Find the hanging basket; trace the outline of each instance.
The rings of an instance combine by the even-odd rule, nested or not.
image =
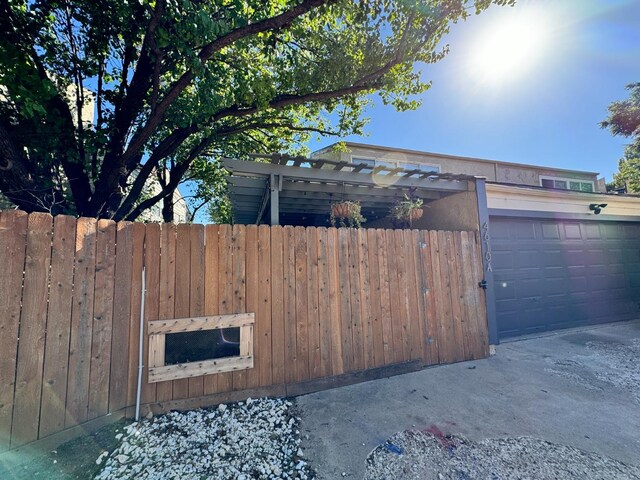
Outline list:
[[[412,208],[409,212],[409,220],[412,222],[417,220],[421,218],[422,217],[424,212],[422,208]]]
[[[341,202],[339,203],[335,203],[331,205],[331,215],[336,218],[350,218],[350,202]]]

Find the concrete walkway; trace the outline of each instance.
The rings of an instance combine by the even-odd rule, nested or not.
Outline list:
[[[499,345],[495,356],[484,360],[434,367],[418,372],[298,397],[302,418],[301,432],[305,454],[322,479],[362,478],[365,470],[365,459],[372,450],[394,433],[409,429],[436,429],[478,441],[489,438],[529,436],[608,456],[628,464],[640,464],[640,321],[560,332],[541,337],[508,342]]]

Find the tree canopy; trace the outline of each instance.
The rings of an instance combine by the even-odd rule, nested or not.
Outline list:
[[[491,4],[510,5],[512,0],[244,0],[5,0],[0,7],[0,192],[22,209],[94,217],[132,220],[164,198],[167,215],[171,209],[170,200],[179,183],[189,179],[197,184],[194,195],[206,200],[216,196],[222,174],[214,158],[221,155],[243,157],[249,152],[297,152],[312,135],[344,135],[361,133],[366,122],[363,115],[373,92],[400,111],[419,107],[415,96],[429,87],[416,65],[436,62],[448,52],[440,42],[452,24],[484,10]],[[151,178],[159,183],[160,191],[146,196],[143,190]]]
[[[605,121],[601,122],[601,126],[610,130],[612,134],[629,138],[632,142],[625,147],[623,158],[619,159],[619,171],[614,176],[614,187],[625,188],[630,193],[640,193],[640,82],[631,84],[626,87],[630,92],[629,98],[611,103],[608,108],[610,114]]]

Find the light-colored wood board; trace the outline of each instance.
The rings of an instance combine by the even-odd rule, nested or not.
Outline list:
[[[168,366],[151,368],[149,372],[149,382],[155,382],[183,379],[211,374],[217,374],[225,372],[234,372],[241,369],[253,368],[253,357],[231,357],[205,361],[180,364]]]
[[[356,230],[359,247],[359,272],[361,291],[360,290],[361,300],[361,319],[363,334],[364,364],[365,369],[373,368],[375,365],[374,342],[373,325],[371,284],[371,279],[369,257],[369,244],[367,231],[363,229]]]
[[[341,317],[340,284],[339,253],[338,230],[333,227],[327,228],[327,254],[328,286],[331,340],[331,367],[333,375],[340,375],[344,373],[344,369],[342,348]]]
[[[96,255],[92,334],[88,407],[88,420],[92,419],[108,413],[109,384],[111,355],[113,305],[115,266],[115,257],[116,223],[110,220],[99,220],[97,224],[96,237]],[[50,311],[52,298],[50,294]]]
[[[416,251],[419,247],[417,230],[403,230],[406,253],[407,291],[408,298],[409,314],[409,333],[410,355],[410,360],[417,360],[422,359],[422,344],[424,340],[422,329],[422,319],[423,315],[419,306],[419,284],[417,271],[418,269]]]
[[[52,229],[52,216],[42,213],[31,213],[28,219],[26,257],[24,275],[24,282],[20,323],[13,419],[11,433],[11,448],[16,447],[37,439],[40,416],[40,406],[45,344],[49,274],[51,255]]]
[[[451,284],[449,274],[449,254],[446,241],[446,236],[444,231],[437,231],[436,234],[437,239],[436,252],[439,267],[438,274],[440,288],[439,290],[438,301],[440,309],[439,322],[439,333],[438,337],[439,347],[439,359],[440,363],[451,363],[455,357],[455,346],[453,343],[453,324],[451,308]]]
[[[129,331],[131,300],[131,281],[133,246],[133,233],[132,224],[128,222],[118,222],[116,233],[116,255],[113,321],[109,399],[109,412],[115,412],[121,410],[127,406],[127,388],[129,361]]]
[[[404,302],[398,274],[399,268],[399,256],[396,251],[394,230],[386,230],[385,233],[386,238],[389,287],[390,310],[391,316],[391,328],[392,338],[391,351],[393,359],[393,363],[400,363],[404,361],[403,342],[403,336],[402,332],[404,319],[402,306]]]
[[[177,318],[184,318],[189,316],[189,311],[191,279],[191,226],[188,224],[177,224],[176,249],[176,269],[175,292],[175,302],[174,313]],[[189,397],[189,382],[187,378],[173,381],[173,399],[175,400]],[[149,373],[151,382],[151,370]]]
[[[54,228],[50,280],[49,303],[47,317],[47,336],[46,340],[41,405],[41,417],[38,437],[42,438],[64,430],[69,348],[73,294],[73,281],[76,227],[76,218],[69,216],[58,215],[54,219]],[[108,398],[108,376],[106,380]]]
[[[458,268],[458,259],[454,241],[454,232],[448,231],[444,233],[447,249],[449,273],[449,281],[450,287],[449,292],[451,303],[451,311],[452,327],[449,332],[453,355],[453,361],[461,361],[465,359],[464,344],[462,329],[462,319],[461,310],[459,281],[457,272]]]
[[[357,229],[352,228],[348,229],[349,245],[349,269],[350,291],[352,336],[353,340],[353,370],[360,371],[365,369],[364,337],[363,326],[363,321],[361,309],[361,293],[363,288],[360,275],[360,259],[359,238]]]
[[[402,326],[401,332],[402,336],[402,355],[403,361],[409,361],[411,357],[410,336],[410,323],[408,273],[407,270],[407,248],[404,237],[404,229],[393,230],[397,258],[398,280],[400,299],[401,322]]]
[[[320,322],[319,317],[319,290],[318,267],[318,233],[316,228],[310,227],[306,229],[306,240],[307,250],[306,254],[307,262],[307,311],[309,343],[309,354],[308,358],[309,372],[309,378],[318,378],[321,374]]]
[[[200,224],[192,224],[190,227],[190,240],[191,244],[190,253],[190,294],[189,311],[191,316],[199,316],[204,314],[204,269],[205,265],[204,252],[204,235],[205,233],[204,226]],[[199,397],[204,394],[204,379],[201,377],[189,378],[188,384],[189,398]]]
[[[271,249],[271,234],[269,226],[262,225],[258,227],[258,305],[256,315],[257,320],[254,327],[255,341],[255,349],[254,361],[258,374],[259,386],[267,386],[272,384],[273,355],[272,348],[272,302]]]
[[[393,346],[393,328],[392,326],[393,320],[391,312],[391,301],[392,293],[390,290],[390,280],[388,258],[389,252],[386,231],[382,229],[376,229],[376,236],[378,249],[379,271],[381,316],[383,340],[383,348],[384,364],[389,365],[395,362]]]
[[[219,227],[216,225],[207,225],[205,228],[205,289],[204,312],[206,316],[216,315],[219,311],[219,283],[218,272],[219,268],[218,251],[218,237]],[[204,395],[209,395],[218,392],[218,375],[206,375],[203,380]]]
[[[354,371],[354,351],[352,325],[351,300],[351,290],[349,272],[349,231],[345,228],[338,228],[338,282],[339,287],[338,294],[338,299],[340,307],[340,317],[341,325],[340,332],[342,349],[341,347],[343,368],[345,373]]]
[[[143,371],[141,395],[141,403],[151,403],[156,401],[157,395],[157,384],[148,382],[148,370],[149,366],[147,363],[150,353],[149,336],[149,322],[158,320],[159,316],[160,274],[161,248],[161,224],[150,223],[146,225],[144,245],[145,288],[144,297],[145,306],[144,310],[143,343]]]
[[[419,231],[420,248],[418,252],[421,281],[422,294],[421,299],[424,309],[423,328],[424,333],[423,352],[423,360],[428,365],[434,365],[438,363],[438,349],[436,325],[436,317],[435,294],[432,267],[430,248],[430,235],[428,231]]]
[[[232,276],[233,288],[233,312],[246,312],[246,289],[247,285],[246,268],[247,254],[246,239],[247,227],[243,225],[234,225],[232,230],[234,243],[233,252],[233,272]],[[241,372],[234,372],[232,376],[233,390],[244,390],[247,386],[246,371]]]
[[[234,252],[232,238],[232,225],[220,225],[218,235],[218,265],[219,263],[218,277],[219,299],[218,310],[219,314],[229,314],[234,313],[233,306],[233,286],[232,282],[233,266],[233,258]],[[233,390],[233,378],[232,373],[221,373],[217,376],[218,392],[227,392]]]
[[[456,248],[460,253],[459,266],[459,276],[461,288],[462,305],[464,314],[463,335],[466,346],[467,359],[474,359],[481,358],[479,343],[479,333],[476,320],[478,309],[476,304],[475,289],[479,289],[472,263],[472,255],[468,232],[464,231],[456,238]]]
[[[165,334],[153,334],[149,336],[149,361],[148,366],[149,368],[165,366],[165,358],[166,336]]]
[[[475,294],[477,313],[475,318],[478,331],[479,348],[483,358],[489,356],[488,322],[486,304],[486,290],[475,288],[474,290]],[[472,258],[471,262],[473,266],[474,277],[478,279],[475,285],[484,278],[484,273],[482,259],[480,233],[478,232],[469,233],[469,239],[472,246],[470,250],[472,254]]]
[[[69,351],[69,364],[67,388],[67,397],[65,421],[65,429],[87,421],[88,411],[92,329],[93,325],[94,289],[95,282],[97,220],[87,218],[78,218],[76,226],[75,267],[74,278],[74,294],[71,322],[71,333]]]
[[[383,326],[382,323],[380,274],[379,270],[380,266],[380,250],[378,246],[377,231],[374,229],[366,229],[368,262],[370,289],[370,301],[372,333],[372,343],[374,366],[379,368],[385,364],[384,355]]]
[[[14,398],[20,316],[21,309],[23,276],[26,252],[28,216],[25,212],[17,211],[1,211],[0,216],[0,261],[4,272],[0,277],[0,310],[2,317],[0,324],[0,391],[0,452],[7,450],[10,445],[10,437]]]
[[[285,329],[285,313],[284,292],[287,286],[284,280],[285,259],[289,257],[284,251],[284,232],[282,227],[273,225],[270,229],[270,254],[271,260],[270,264],[271,280],[271,344],[272,384],[284,384],[285,380],[285,358],[286,344]]]
[[[178,319],[171,319],[152,321],[149,322],[148,334],[157,334],[162,333],[166,334],[206,330],[218,328],[232,328],[255,323],[255,313],[250,312],[248,313],[242,313],[196,317],[190,317]]]
[[[246,261],[245,272],[246,296],[246,300],[245,311],[254,313],[258,312],[259,294],[259,286],[258,277],[259,273],[258,252],[258,225],[246,225],[246,245],[245,249]],[[245,378],[245,388],[255,388],[259,386],[259,370],[260,366],[256,360],[256,356],[252,351],[251,356],[254,356],[254,368],[242,373]],[[253,336],[256,330],[251,326],[251,338],[249,339],[254,345],[256,339]]]
[[[295,233],[293,227],[287,226],[283,227],[284,272],[284,319],[285,341],[285,383],[292,383],[296,381],[297,362],[296,329],[296,260]]]
[[[174,318],[175,292],[175,272],[176,250],[176,239],[177,229],[176,225],[169,223],[161,224],[161,242],[159,290],[159,304],[158,319],[167,319]],[[156,384],[156,397],[158,402],[168,401],[173,399],[173,384],[170,380],[166,382],[160,382]],[[162,362],[164,362],[164,346]]]
[[[329,282],[328,251],[327,247],[328,237],[327,229],[324,227],[317,228],[318,244],[318,314],[319,326],[320,348],[320,377],[326,377],[332,375],[332,368],[331,363],[332,359],[331,328],[331,313],[329,295]]]
[[[294,227],[295,243],[295,315],[296,337],[296,381],[303,381],[309,379],[309,331],[307,306],[308,302],[307,280],[307,252],[306,229],[303,227]]]

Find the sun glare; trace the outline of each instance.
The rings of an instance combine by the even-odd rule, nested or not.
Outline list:
[[[507,81],[515,79],[535,67],[543,55],[550,36],[550,31],[548,19],[532,12],[521,12],[518,16],[505,15],[500,17],[483,32],[475,45],[470,52],[470,64],[472,76],[479,82],[490,84],[501,84]]]

